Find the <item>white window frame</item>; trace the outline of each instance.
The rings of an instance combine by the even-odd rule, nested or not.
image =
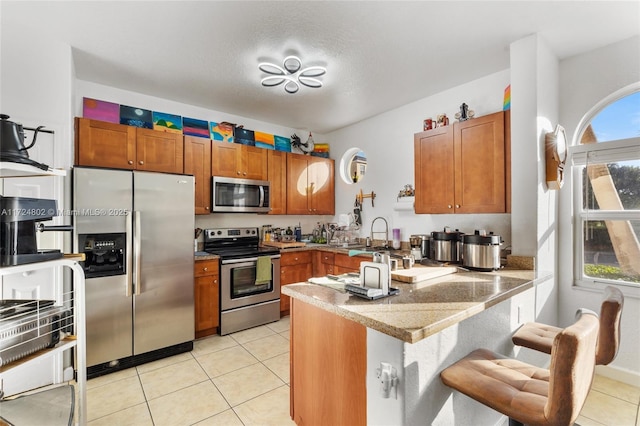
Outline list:
[[[583,210],[583,170],[587,164],[608,163],[620,161],[640,160],[640,137],[589,144],[580,144],[579,140],[587,127],[595,116],[605,107],[618,100],[640,90],[640,83],[626,88],[611,95],[599,103],[582,121],[578,127],[573,144],[569,149],[572,168],[572,189],[574,218],[573,222],[574,262],[574,286],[601,291],[605,285],[612,285],[619,286],[626,295],[640,297],[640,284],[622,281],[588,277],[584,275],[584,222],[588,220],[640,220],[640,210],[611,211],[603,210]]]

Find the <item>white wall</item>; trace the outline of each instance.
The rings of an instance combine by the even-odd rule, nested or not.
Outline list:
[[[560,64],[560,114],[561,122],[574,145],[579,136],[578,132],[584,130],[578,127],[584,118],[601,101],[613,93],[632,84],[640,83],[640,37],[636,37],[563,60]],[[573,274],[573,239],[572,218],[573,214],[571,190],[572,186],[572,173],[565,173],[565,186],[560,190],[559,217],[560,240],[558,254],[559,272],[559,303],[561,307],[559,314],[559,322],[562,327],[572,322],[574,312],[581,307],[586,307],[599,312],[602,293],[572,286]],[[626,294],[622,316],[620,349],[617,357],[609,367],[599,369],[602,374],[640,386],[640,301]]]
[[[507,247],[511,242],[511,223],[510,214],[441,215],[418,215],[411,211],[397,211],[392,208],[399,191],[407,184],[414,185],[414,134],[423,130],[423,119],[430,117],[435,119],[437,114],[446,113],[452,125],[456,113],[463,102],[479,116],[502,110],[504,89],[509,85],[509,71],[505,70],[456,87],[327,134],[338,169],[340,157],[350,148],[359,147],[365,152],[367,159],[367,173],[360,182],[350,185],[343,182],[336,172],[336,214],[352,212],[356,194],[361,188],[364,193],[376,192],[374,208],[370,199],[365,199],[362,213],[363,225],[360,236],[369,236],[373,219],[379,216],[386,217],[390,228],[401,228],[401,240],[408,241],[410,234],[425,234],[440,230],[447,226],[469,232],[482,228],[502,236]],[[382,224],[376,223],[375,232],[381,231]]]
[[[557,241],[556,237],[557,213],[556,192],[547,190],[545,179],[544,142],[545,133],[552,130],[554,125],[558,122],[558,60],[550,51],[544,41],[536,34],[512,43],[510,51],[512,107],[512,233],[514,253],[536,257],[536,270],[554,272],[554,279],[536,288],[536,320],[551,324],[557,323],[557,281],[555,277]]]

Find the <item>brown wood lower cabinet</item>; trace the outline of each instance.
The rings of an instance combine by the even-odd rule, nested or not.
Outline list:
[[[281,286],[297,283],[304,282],[313,275],[313,262],[312,251],[297,251],[289,253],[285,252],[281,254],[281,267],[280,278]],[[290,310],[290,297],[281,293],[280,306],[281,316],[288,315]]]
[[[219,261],[217,260],[203,260],[194,262],[194,288],[195,310],[195,337],[199,338],[217,333],[217,328],[219,324]]]
[[[336,253],[334,258],[334,262],[333,273],[337,275],[350,272],[360,272],[360,263],[363,261],[368,261],[372,260],[361,256],[350,256],[346,254]]]
[[[291,361],[290,366],[291,394],[290,415],[297,425],[366,425],[367,395],[366,382],[367,352],[366,327],[296,299],[292,299],[291,311]]]
[[[334,263],[335,253],[327,252],[319,250],[313,250],[313,276],[319,277],[324,276],[328,274],[334,274]]]

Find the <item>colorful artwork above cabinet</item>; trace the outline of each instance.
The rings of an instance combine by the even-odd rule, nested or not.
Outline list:
[[[254,132],[255,142],[255,146],[267,149],[275,149],[275,139],[273,134],[270,134],[256,131]]]
[[[166,113],[158,112],[153,111],[153,129],[156,130],[163,131],[171,133],[182,133],[182,120],[181,116]]]
[[[510,85],[508,85],[505,89],[504,94],[503,107],[503,111],[509,110],[510,109],[511,95],[510,89]]]
[[[120,108],[119,104],[83,97],[83,117],[112,123],[119,123],[120,117]]]
[[[254,131],[247,129],[236,127],[234,133],[234,143],[237,143],[250,146],[255,146],[255,136]]]
[[[223,122],[220,123],[210,122],[210,129],[211,139],[215,141],[229,142],[230,143],[234,142],[234,127],[231,123]]]
[[[130,106],[120,105],[120,124],[143,128],[152,129],[153,127],[153,115],[152,111]]]
[[[291,148],[290,139],[287,137],[285,137],[274,135],[274,141],[275,149],[279,151],[290,152],[291,152]]]
[[[209,138],[209,125],[207,121],[191,118],[183,117],[183,134],[188,135],[200,137]]]

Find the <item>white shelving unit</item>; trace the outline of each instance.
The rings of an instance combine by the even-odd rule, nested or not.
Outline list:
[[[11,177],[25,177],[48,176],[66,176],[66,171],[62,169],[51,169],[46,171],[33,166],[19,163],[7,162],[0,162],[0,178]]]
[[[73,350],[75,374],[75,403],[74,424],[82,426],[86,424],[87,418],[86,391],[86,339],[85,282],[84,271],[78,262],[83,261],[83,255],[66,255],[60,259],[0,268],[0,277],[15,274],[27,274],[34,271],[60,267],[69,268],[73,274],[73,281],[72,290],[68,293],[60,296],[56,303],[72,309],[73,327],[73,333],[63,338],[54,347],[42,350],[0,367],[0,386],[2,386],[7,373],[13,372],[17,369],[27,369],[44,358],[51,357],[66,351]],[[49,176],[66,176],[66,170],[58,169],[43,170],[36,167],[24,164],[9,162],[0,162],[0,179]],[[14,395],[8,399],[29,398],[42,400],[44,393],[61,386],[67,386],[66,382],[62,380],[43,390],[28,391],[18,395]],[[35,411],[40,405],[37,401],[28,406]]]
[[[73,334],[62,339],[55,347],[42,350],[13,362],[0,367],[0,383],[7,372],[17,368],[28,368],[30,364],[44,357],[52,356],[58,353],[75,348],[76,396],[76,414],[75,423],[79,425],[86,424],[87,415],[86,400],[86,339],[85,320],[86,316],[85,309],[85,279],[83,270],[78,262],[82,260],[82,255],[68,255],[63,259],[0,268],[0,276],[22,273],[26,273],[37,270],[51,268],[60,266],[70,268],[73,273],[73,290],[70,295],[73,311]],[[28,398],[32,395],[27,395],[22,398]]]

